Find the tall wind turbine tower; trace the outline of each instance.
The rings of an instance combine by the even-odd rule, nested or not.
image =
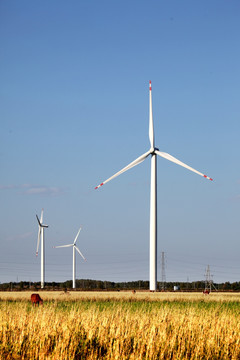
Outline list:
[[[41,286],[42,290],[44,288],[45,278],[45,248],[44,229],[49,227],[48,226],[48,225],[43,224],[43,210],[42,208],[40,220],[39,219],[37,215],[36,215],[39,227],[38,235],[38,239],[37,246],[36,256],[38,256],[39,244],[41,240]]]
[[[157,165],[156,158],[157,160],[157,155],[188,169],[212,181],[213,179],[196,170],[189,166],[167,153],[159,151],[159,149],[155,147],[154,132],[153,120],[152,107],[152,85],[150,80],[149,85],[149,131],[150,149],[145,153],[129,164],[121,170],[103,182],[99,185],[94,188],[97,189],[116,177],[121,174],[139,164],[145,160],[149,156],[151,156],[151,174],[150,197],[150,267],[149,271],[150,281],[150,291],[157,291]]]

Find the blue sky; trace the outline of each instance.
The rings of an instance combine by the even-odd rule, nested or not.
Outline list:
[[[160,253],[164,250],[166,259],[166,277],[168,281],[191,281],[203,279],[206,268],[209,264],[214,281],[240,281],[240,248],[239,211],[240,207],[239,141],[240,119],[239,91],[240,77],[239,17],[240,5],[239,0],[185,1],[66,1],[56,0],[48,1],[0,1],[0,89],[1,93],[0,172],[0,281],[40,281],[40,257],[36,259],[37,231],[36,215],[44,208],[44,221],[50,226],[46,231],[46,281],[64,281],[72,277],[72,249],[52,249],[54,245],[70,244],[82,223],[83,227],[77,244],[87,260],[86,264],[77,256],[77,277],[114,281],[149,280],[149,213],[150,159],[95,191],[94,187],[148,150],[148,81],[152,79],[153,97],[153,111],[156,146],[214,179],[212,183],[201,177],[163,159],[158,158],[158,279],[161,279]]]

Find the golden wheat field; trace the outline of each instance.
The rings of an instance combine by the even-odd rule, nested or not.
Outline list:
[[[160,293],[138,292],[134,294],[130,292],[72,292],[65,294],[58,292],[38,292],[44,301],[43,306],[33,307],[30,302],[30,292],[0,292],[0,359],[54,359],[58,360],[85,359],[221,359],[240,359],[240,294],[226,294],[213,293],[207,296],[195,293]]]

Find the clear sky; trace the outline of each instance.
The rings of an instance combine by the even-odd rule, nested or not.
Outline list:
[[[40,256],[35,257],[38,229],[36,217],[44,207],[44,222],[50,226],[46,231],[46,281],[64,281],[72,278],[72,249],[53,249],[53,245],[71,244],[81,224],[83,227],[77,244],[87,260],[86,264],[77,254],[77,278],[117,281],[149,280],[149,217],[150,159],[97,190],[93,188],[149,149],[148,126],[149,98],[147,81],[152,80],[155,139],[157,147],[213,178],[213,183],[164,159],[158,158],[158,279],[161,279],[161,251],[165,252],[167,281],[192,281],[204,279],[205,269],[209,264],[214,281],[240,281],[240,223],[239,219],[240,201],[239,145],[240,121],[240,48],[239,44],[240,24],[239,18],[240,0],[189,1],[185,0],[154,1],[79,1],[1,0],[0,5],[0,125],[0,281],[40,281]]]

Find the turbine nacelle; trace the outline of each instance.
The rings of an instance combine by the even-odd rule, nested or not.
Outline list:
[[[152,155],[157,153],[155,152],[160,150],[159,149],[155,147],[154,148],[150,148],[149,152],[151,153],[149,154],[153,154]]]

